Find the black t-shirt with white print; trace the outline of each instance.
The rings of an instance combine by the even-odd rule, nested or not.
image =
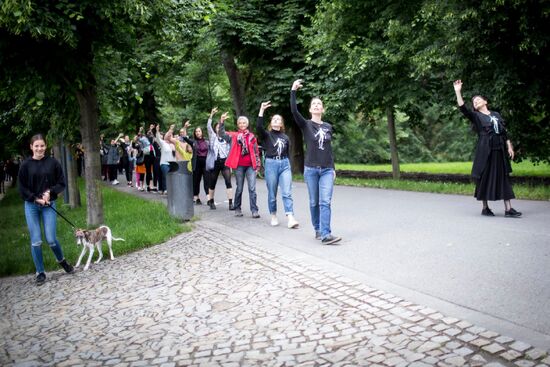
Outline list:
[[[288,158],[289,152],[290,141],[288,137],[284,132],[280,131],[273,130],[269,131],[264,128],[264,119],[262,116],[258,116],[257,121],[257,134],[261,137],[262,141],[262,146],[265,150],[265,154],[266,158],[274,158],[278,159],[283,158]]]
[[[296,91],[291,90],[290,101],[290,105],[295,121],[302,131],[303,137],[306,144],[306,149],[304,165],[311,167],[334,168],[334,161],[331,143],[333,132],[332,125],[325,122],[319,124],[310,120],[306,120],[300,113],[297,108],[296,99]]]

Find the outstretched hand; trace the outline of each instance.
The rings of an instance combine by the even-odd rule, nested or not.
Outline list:
[[[220,123],[224,124],[222,123],[226,122],[224,121],[227,120],[229,116],[229,112],[226,112],[222,114],[220,118]]]
[[[293,82],[292,87],[291,89],[295,91],[303,87],[303,81],[302,79],[298,79]]]
[[[263,112],[268,108],[271,107],[271,102],[269,101],[265,102],[262,102],[260,108],[260,116],[263,116]]]
[[[454,84],[454,89],[456,92],[460,92],[462,87],[462,81],[460,80],[456,80],[455,82],[454,80],[453,86]]]
[[[188,120],[184,123],[183,128],[184,128],[186,129],[190,127],[190,120]]]
[[[216,107],[212,108],[212,109],[210,113],[210,119],[218,112],[218,108]]]

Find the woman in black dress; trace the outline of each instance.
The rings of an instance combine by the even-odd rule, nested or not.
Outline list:
[[[461,94],[462,80],[457,80],[453,83],[459,109],[471,122],[473,130],[478,134],[478,138],[472,170],[472,175],[476,182],[475,195],[476,199],[483,202],[483,208],[481,214],[487,216],[495,216],[488,206],[488,201],[504,200],[506,217],[520,217],[521,213],[512,208],[510,200],[515,198],[509,176],[512,171],[510,161],[514,156],[513,147],[507,135],[504,121],[498,112],[490,111],[487,106],[487,98],[477,95],[472,98],[473,111],[468,109],[465,105]]]

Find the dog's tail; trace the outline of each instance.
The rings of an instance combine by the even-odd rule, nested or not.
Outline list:
[[[117,238],[113,236],[112,239],[114,241],[126,241],[122,238]]]

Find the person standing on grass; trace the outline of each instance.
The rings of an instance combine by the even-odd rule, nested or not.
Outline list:
[[[225,183],[227,196],[229,204],[229,210],[234,210],[231,177],[231,169],[225,165],[230,149],[230,140],[218,136],[219,128],[219,123],[216,124],[214,128],[212,128],[212,118],[218,110],[215,106],[211,111],[207,123],[207,128],[209,143],[209,148],[206,163],[206,169],[209,173],[209,200],[207,204],[209,205],[210,209],[216,209],[214,197],[215,197],[215,188],[220,172],[221,172]]]
[[[249,122],[248,118],[244,116],[239,116],[237,120],[238,131],[234,132],[225,132],[225,121],[228,117],[228,112],[222,114],[220,119],[219,136],[225,139],[231,139],[231,148],[225,164],[235,172],[237,186],[234,201],[235,216],[239,217],[243,216],[241,208],[242,194],[244,187],[244,180],[246,176],[248,188],[250,207],[253,218],[260,218],[257,205],[256,182],[256,175],[261,166],[257,140],[253,133],[248,130]]]
[[[511,142],[508,138],[504,120],[499,113],[488,109],[488,100],[479,94],[472,98],[473,111],[467,108],[461,95],[462,81],[457,79],[453,84],[460,111],[471,121],[472,129],[477,133],[478,137],[472,171],[472,175],[476,184],[474,195],[478,201],[482,201],[482,209],[481,214],[485,216],[495,216],[488,206],[488,201],[504,200],[505,216],[516,218],[523,214],[511,207],[511,199],[515,198],[509,175],[512,171],[510,160],[514,158],[514,152]]]
[[[276,114],[272,116],[268,129],[264,129],[264,113],[267,108],[272,107],[270,101],[261,103],[257,121],[257,130],[258,136],[262,138],[263,146],[265,150],[265,159],[264,174],[268,192],[268,206],[271,217],[271,225],[276,226],[279,224],[277,216],[277,192],[279,185],[281,188],[281,194],[284,208],[287,219],[287,224],[288,228],[298,228],[299,224],[294,217],[292,193],[292,178],[291,167],[289,158],[290,144],[290,140],[285,133],[285,128],[283,119],[281,115]]]
[[[31,252],[36,271],[36,276],[35,280],[37,285],[43,285],[46,279],[41,245],[42,241],[41,225],[42,223],[46,240],[53,252],[59,265],[68,273],[73,273],[75,269],[65,260],[61,246],[56,236],[57,215],[55,211],[57,195],[64,191],[65,187],[64,175],[60,164],[55,158],[45,155],[46,149],[46,143],[44,137],[40,134],[32,136],[30,147],[33,154],[23,163],[19,172],[19,190],[24,202],[25,216],[30,235],[31,245]]]
[[[339,242],[341,238],[332,235],[331,226],[331,203],[335,178],[334,159],[331,144],[333,132],[332,125],[322,120],[324,109],[323,103],[320,98],[315,97],[311,100],[309,110],[311,117],[308,121],[301,115],[297,108],[296,97],[297,90],[303,87],[302,80],[298,79],[292,83],[290,98],[291,111],[296,123],[301,129],[306,145],[306,150],[304,162],[304,179],[308,188],[311,219],[315,232],[315,238],[321,240],[322,244],[331,245]]]

